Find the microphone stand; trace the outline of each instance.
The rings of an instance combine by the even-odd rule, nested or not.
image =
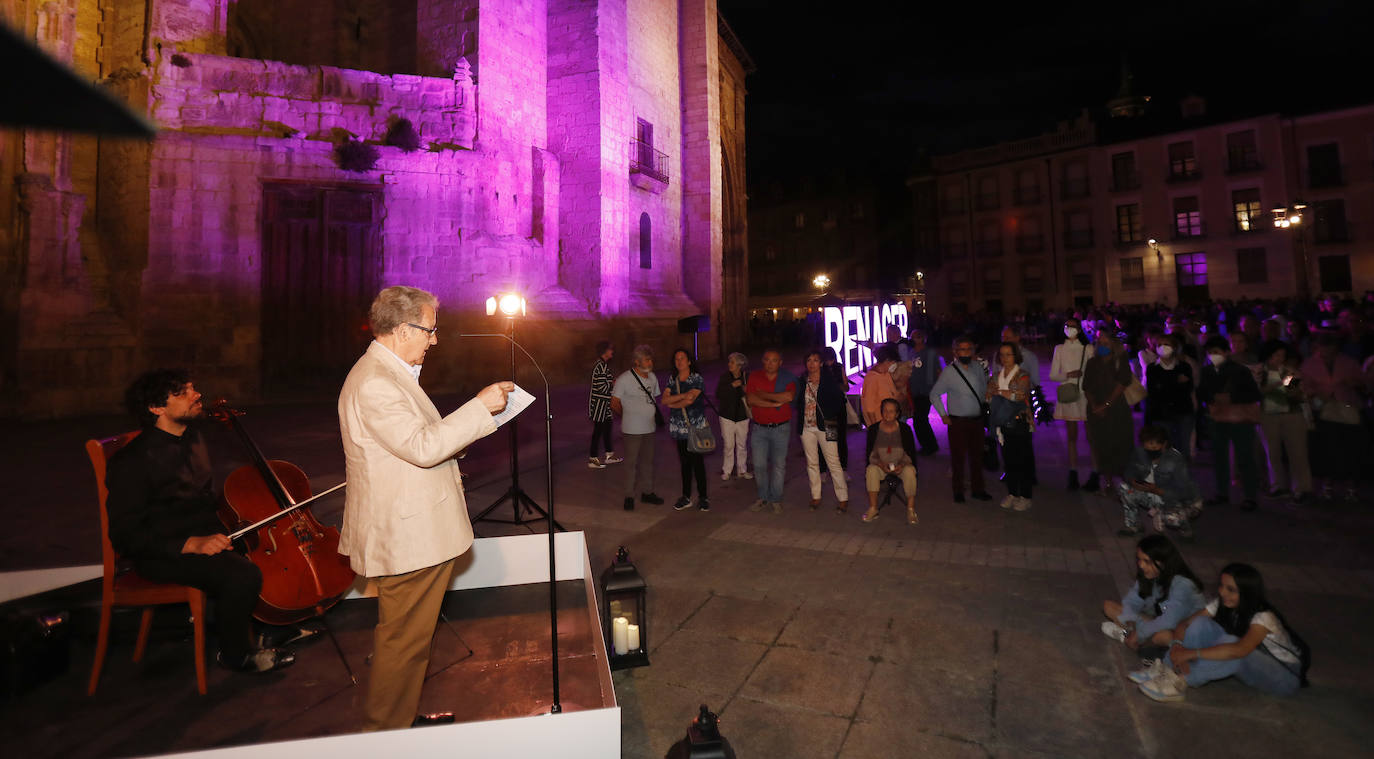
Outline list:
[[[555,530],[566,531],[554,518],[554,489],[551,421],[550,384],[536,360],[507,333],[470,333],[458,335],[462,337],[495,337],[507,340],[511,345],[511,381],[515,374],[515,352],[517,348],[524,354],[539,374],[544,386],[546,442],[546,494],[548,506],[547,512],[542,509],[518,487],[518,459],[515,430],[518,419],[514,418],[509,421],[512,450],[512,487],[505,495],[481,513],[474,521],[480,521],[507,499],[511,499],[516,520],[508,523],[524,525],[530,520],[520,520],[518,511],[522,502],[542,514],[546,520],[548,539],[549,587],[549,613],[551,628],[552,691],[553,701],[550,713],[557,714],[561,712],[556,585],[556,565]],[[514,332],[514,321],[512,317],[509,331]]]

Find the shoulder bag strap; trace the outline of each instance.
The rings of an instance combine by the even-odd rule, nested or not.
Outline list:
[[[632,368],[630,372],[632,376],[645,394],[652,406],[657,404],[652,395],[647,390],[647,388],[640,379],[636,371]]]
[[[956,362],[954,368],[966,385],[970,391],[975,397],[980,406],[985,402],[984,398],[978,394],[962,371],[958,367]]]

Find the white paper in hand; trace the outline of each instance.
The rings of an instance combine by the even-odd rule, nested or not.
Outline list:
[[[535,397],[516,384],[513,390],[507,394],[507,404],[504,410],[498,414],[494,415],[493,420],[499,428],[522,412],[534,401]]]

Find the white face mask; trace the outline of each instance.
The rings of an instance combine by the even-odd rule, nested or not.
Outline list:
[[[1173,348],[1170,346],[1164,345],[1166,346],[1159,346],[1157,350],[1158,355],[1162,358],[1167,358],[1173,355]]]
[[[1079,333],[1079,329],[1075,327],[1064,327],[1064,333],[1065,337],[1071,339],[1076,338]]]
[[[1225,363],[1227,359],[1226,355],[1222,353],[1209,353],[1208,355],[1209,359],[1213,365],[1218,367]]]

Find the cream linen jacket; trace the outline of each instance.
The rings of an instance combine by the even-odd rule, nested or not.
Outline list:
[[[480,401],[473,399],[447,416],[441,416],[430,398],[388,349],[374,341],[348,374],[339,398],[338,410],[348,483],[339,549],[356,573],[368,577],[402,574],[438,564],[466,552],[474,540],[455,454],[497,429],[491,414]]]

